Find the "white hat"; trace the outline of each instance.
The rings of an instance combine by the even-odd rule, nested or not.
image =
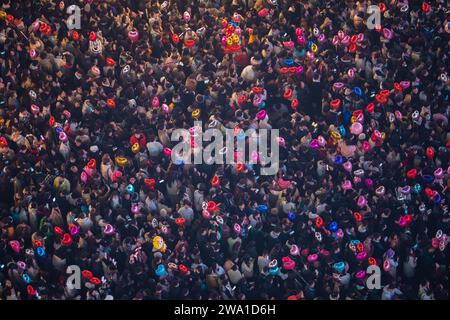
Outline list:
[[[94,145],[90,147],[90,151],[94,153],[98,152],[99,150],[98,146]]]

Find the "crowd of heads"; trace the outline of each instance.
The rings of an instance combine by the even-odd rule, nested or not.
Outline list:
[[[446,1],[362,1],[210,0],[172,1],[104,0],[27,1],[0,0],[0,299],[137,299],[296,299],[449,299],[449,147],[449,17]],[[169,154],[175,144],[170,135],[176,128],[192,129],[195,119],[220,130],[279,129],[279,171],[274,175],[260,175],[261,164],[195,164],[173,163]],[[67,21],[71,4],[80,7],[79,28],[72,29]],[[371,5],[379,7],[380,23],[369,28],[367,8]],[[70,266],[80,267],[80,286],[66,285],[73,279]]]

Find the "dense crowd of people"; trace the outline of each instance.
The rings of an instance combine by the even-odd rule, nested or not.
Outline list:
[[[449,299],[449,150],[449,15],[447,1],[383,1],[193,0],[189,1],[115,0],[0,0],[0,300],[51,299],[111,300],[116,299],[218,299],[233,300],[256,299],[361,299]],[[276,175],[260,175],[261,164],[174,164],[166,151],[175,146],[170,134],[177,128],[191,128],[195,120],[201,120],[205,128],[277,128],[280,133],[280,168]],[[66,22],[70,5],[80,6],[80,28],[73,29]],[[80,287],[66,285],[72,273],[66,271],[70,265],[81,269]],[[379,7],[380,23],[370,28],[367,10],[371,4]],[[380,287],[371,272],[368,266],[380,267]]]

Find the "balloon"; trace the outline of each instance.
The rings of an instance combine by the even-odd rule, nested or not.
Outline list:
[[[209,201],[207,204],[207,209],[210,213],[211,212],[218,210],[218,208],[217,204],[213,201]]]
[[[186,47],[190,48],[194,46],[195,44],[195,40],[193,39],[185,39],[184,44]],[[229,38],[227,38],[227,44],[231,45],[232,44],[232,40],[230,36]],[[229,44],[228,42],[229,40],[230,42]]]
[[[265,205],[258,205],[257,210],[258,212],[259,210],[259,212],[264,214],[268,212],[268,207]]]
[[[97,37],[95,32],[91,31],[89,34],[89,40],[93,42],[96,41]]]
[[[264,120],[266,118],[267,114],[265,110],[261,110],[256,114],[256,118],[259,120]]]
[[[362,109],[357,109],[359,110],[355,110],[352,115],[355,119],[354,123],[355,122],[360,122],[362,124],[364,121],[364,114]]]
[[[290,254],[294,256],[299,255],[299,250],[298,246],[294,244],[294,245],[291,246],[290,250]]]
[[[135,190],[133,185],[131,184],[129,184],[126,188],[127,192],[131,194],[134,193]]]
[[[128,162],[127,158],[123,157],[116,157],[115,160],[118,165],[122,167],[124,167],[127,163]],[[113,173],[115,179],[120,178],[122,175],[123,174],[119,171]]]
[[[287,74],[289,72],[289,68],[287,67],[284,67],[280,68],[280,73],[283,74]]]
[[[410,81],[401,81],[400,84],[401,88],[404,90],[408,89],[410,86]]]
[[[65,233],[61,242],[62,245],[64,246],[68,246],[72,245],[73,241],[72,237],[69,235],[71,234]]]
[[[166,156],[171,156],[172,152],[173,151],[169,148],[164,148],[164,150],[163,151]]]
[[[284,49],[291,50],[293,49],[295,44],[294,43],[293,41],[284,41],[283,44],[283,46],[286,48]]]
[[[332,39],[332,43],[334,46],[338,46],[338,45],[340,41],[339,37],[335,35]]]
[[[108,99],[107,100],[107,105],[110,109],[114,109],[116,106],[115,100],[110,98]]]
[[[364,196],[362,196],[362,195],[358,197],[357,202],[358,207],[362,208],[367,205],[367,201]]]
[[[437,193],[433,196],[433,200],[435,204],[440,204],[442,199],[440,194],[438,193]]]
[[[82,171],[80,175],[80,178],[83,183],[87,183],[88,179],[88,176],[86,172],[84,171]]]
[[[131,206],[131,212],[134,214],[138,214],[140,211],[139,205],[137,203],[133,203]]]
[[[273,276],[277,275],[279,271],[279,267],[277,267],[269,269],[269,273]]]
[[[352,172],[352,163],[349,161],[345,162],[343,165],[344,169],[348,172]]]
[[[340,155],[336,155],[335,160],[334,158],[334,163],[338,165],[341,165],[342,164],[344,160],[342,156]]]
[[[67,134],[64,132],[60,132],[58,138],[59,136],[59,140],[62,142],[67,142],[68,140]]]
[[[167,272],[163,264],[159,264],[156,270],[155,269],[155,274],[160,277],[163,277],[167,275]]]
[[[284,64],[289,67],[293,66],[294,64],[294,60],[292,58],[288,58],[284,60]]]
[[[333,266],[333,267],[336,271],[340,273],[344,272],[345,268],[345,263],[341,261],[342,262],[336,262]]]
[[[318,40],[319,43],[322,43],[326,41],[326,38],[324,34],[323,33],[319,35]]]
[[[341,44],[344,44],[342,45],[347,46],[350,42],[350,37],[349,35],[345,35],[341,40]]]
[[[79,234],[79,227],[73,224],[70,224],[69,227],[69,231],[71,236],[75,236]]]
[[[418,194],[421,192],[422,188],[420,184],[415,184],[414,189],[414,191]]]
[[[308,255],[307,259],[309,263],[310,262],[311,263],[317,261],[318,257],[318,255],[316,254],[310,254],[312,255]]]
[[[41,247],[37,247],[36,250],[37,255],[41,257],[44,257],[46,254],[45,249]]]
[[[439,180],[443,179],[444,175],[444,170],[441,168],[437,168],[434,172],[434,177],[438,180]]]
[[[428,159],[433,159],[434,157],[434,151],[433,147],[427,147],[426,151],[426,155]]]
[[[313,139],[310,143],[310,148],[315,150],[319,148],[319,144],[317,139]]]
[[[410,169],[407,173],[407,178],[412,180],[416,178],[417,176],[417,169]]]
[[[294,269],[296,264],[295,263],[290,257],[287,256],[282,258],[283,266],[284,269],[288,270],[292,270]]]
[[[401,192],[406,195],[407,195],[411,192],[411,188],[408,184],[407,186],[405,186],[401,188]]]
[[[363,144],[363,149],[366,153],[367,152],[371,150],[370,144],[366,141],[364,141]]]
[[[355,276],[356,278],[362,280],[360,279],[364,279],[366,274],[364,270],[361,270],[357,272]]]
[[[217,187],[220,186],[220,178],[216,175],[212,178],[211,183],[213,187]]]
[[[432,175],[422,175],[422,178],[425,183],[429,184],[433,182],[434,178],[434,176]]]
[[[385,193],[385,187],[383,186],[378,187],[375,191],[376,195],[379,196],[383,196]]]
[[[139,152],[140,150],[139,142],[138,144],[137,142],[133,144],[131,148],[132,152],[135,154]]]
[[[345,190],[349,190],[352,189],[352,184],[349,180],[345,180],[342,184],[342,188]]]
[[[362,133],[363,129],[363,127],[361,123],[357,122],[356,122],[352,124],[350,128],[350,132],[355,135],[358,135]]]
[[[341,82],[337,82],[333,84],[333,88],[337,90],[339,90],[343,88],[344,86],[345,85]]]
[[[323,225],[323,219],[319,216],[318,218],[317,216],[315,223],[317,228],[321,228]]]
[[[364,251],[360,252],[359,252],[356,257],[358,259],[356,260],[362,261],[366,259],[367,255],[368,254]]]
[[[322,234],[319,232],[315,232],[315,236],[318,241],[321,242],[322,240]]]
[[[37,292],[35,288],[34,290],[34,287],[30,285],[27,286],[27,291],[28,295],[32,297],[36,295]]]
[[[383,28],[383,37],[387,39],[388,40],[392,39],[393,35],[393,33],[390,29],[386,28]]]
[[[269,262],[269,268],[274,268],[278,265],[278,261],[275,259],[273,259],[273,260]]]
[[[300,35],[301,36],[297,36],[297,40],[298,44],[304,46],[306,44],[306,40],[304,36]]]
[[[373,113],[375,108],[375,104],[372,102],[370,103],[366,106],[366,111],[369,113]]]
[[[334,99],[336,100],[332,100],[330,104],[331,108],[334,110],[338,110],[340,108],[341,104],[341,100],[339,99]]]
[[[376,94],[375,96],[375,100],[380,104],[385,104],[387,101],[387,97],[380,94]]]
[[[137,41],[139,37],[139,33],[137,29],[135,28],[134,28],[128,32],[128,37],[132,43],[138,42]]]
[[[291,221],[295,221],[296,217],[296,214],[293,212],[289,212],[288,215],[288,219]]]
[[[286,88],[284,92],[283,97],[288,100],[292,100],[291,99],[293,95],[293,90],[290,88]]]
[[[380,132],[381,131],[375,130],[374,131],[371,136],[371,140],[374,142],[376,142],[380,140],[382,136]]]
[[[328,229],[332,232],[334,232],[338,230],[338,226],[337,222],[333,221],[329,226],[330,227]]]
[[[264,8],[259,11],[258,12],[258,16],[262,18],[266,17],[269,13],[269,10],[266,8]]]
[[[401,83],[396,83],[398,82],[394,83],[394,90],[397,92],[401,92],[403,89],[400,84]]]
[[[155,236],[152,240],[153,247],[157,250],[161,250],[164,246],[165,243],[164,242],[163,238],[159,236]]]
[[[332,139],[336,142],[337,141],[341,139],[341,137],[340,133],[336,131],[332,131],[331,134]]]
[[[110,224],[106,224],[104,227],[104,228],[103,232],[107,235],[110,235],[114,233],[115,231],[114,227]]]
[[[179,218],[175,219],[175,224],[180,227],[184,226],[186,222],[187,221],[183,218]]]

